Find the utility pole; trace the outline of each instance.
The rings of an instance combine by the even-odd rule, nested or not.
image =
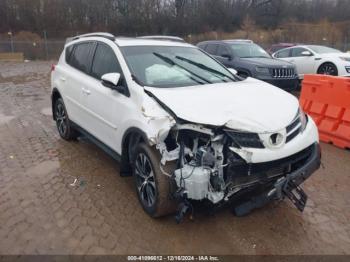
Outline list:
[[[48,48],[47,37],[47,33],[45,29],[44,31],[44,42],[45,46],[46,60],[48,60],[48,54],[49,56],[48,52]]]
[[[14,53],[14,48],[13,35],[12,31],[9,31],[8,34],[10,38],[11,48],[11,52]]]

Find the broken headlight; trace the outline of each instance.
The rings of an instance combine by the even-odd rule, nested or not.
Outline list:
[[[299,115],[299,116],[301,124],[301,130],[299,131],[303,132],[306,128],[308,123],[308,117],[306,113],[305,113],[301,107],[300,106]]]
[[[237,147],[254,148],[265,148],[258,134],[254,133],[245,132],[241,132],[233,130],[226,130],[226,132],[229,137],[233,142],[233,146]]]

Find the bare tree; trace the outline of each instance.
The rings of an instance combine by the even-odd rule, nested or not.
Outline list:
[[[98,30],[103,31],[110,31],[114,33],[123,35],[158,34],[178,34],[182,35],[195,34],[213,31],[223,31],[230,32],[247,27],[247,15],[255,25],[261,28],[273,30],[279,28],[288,21],[307,22],[317,22],[327,17],[329,21],[340,22],[350,20],[350,5],[349,0],[217,0],[88,0],[0,0],[0,34],[11,30],[15,32],[22,31],[29,31],[41,35],[44,30],[48,32],[50,37],[60,37],[78,33]],[[348,30],[344,29],[344,33],[348,34]]]

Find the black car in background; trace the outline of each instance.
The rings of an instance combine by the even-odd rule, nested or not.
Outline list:
[[[207,41],[199,43],[197,46],[213,56],[227,67],[235,69],[241,77],[252,77],[269,83],[287,91],[296,91],[299,87],[299,80],[296,68],[293,64],[272,58],[265,50],[250,40],[224,40],[220,41]]]

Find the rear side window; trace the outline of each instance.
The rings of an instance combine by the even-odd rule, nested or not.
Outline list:
[[[221,45],[220,45],[217,52],[218,56],[220,56],[231,55],[230,51],[225,46]]]
[[[290,49],[285,49],[287,50],[278,51],[280,52],[276,53],[275,57],[278,58],[286,58],[290,56]]]
[[[83,72],[88,74],[90,70],[91,62],[91,49],[93,46],[93,44],[89,42],[85,43],[82,43],[75,45],[74,51],[69,59],[69,64],[79,70]]]
[[[111,73],[118,73],[122,74],[121,69],[116,56],[113,50],[107,45],[100,43],[97,46],[94,57],[91,73],[92,76],[98,79],[102,79],[101,78],[104,74]]]
[[[208,44],[206,48],[206,52],[207,52],[212,55],[216,55],[217,50],[218,46],[217,44]]]
[[[68,64],[73,50],[74,49],[74,45],[71,45],[67,47],[65,51],[65,55],[66,61]]]
[[[197,45],[199,46],[198,47],[203,50],[206,50],[207,44],[201,43]]]

